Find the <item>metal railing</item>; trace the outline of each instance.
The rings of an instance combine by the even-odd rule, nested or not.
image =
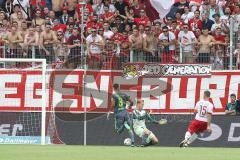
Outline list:
[[[172,51],[165,47],[159,45],[155,50],[150,53],[146,52],[141,49],[130,50],[130,48],[113,48],[112,50],[107,48],[103,49],[102,54],[81,55],[81,47],[68,48],[67,44],[63,44],[45,45],[43,47],[37,46],[24,46],[20,44],[12,48],[5,44],[0,46],[0,58],[29,58],[36,59],[43,58],[47,60],[48,68],[82,68],[86,65],[88,69],[101,70],[99,69],[110,70],[121,70],[124,63],[133,62],[150,62],[167,64],[168,63],[183,63],[187,64],[194,63],[203,63],[212,64],[213,69],[220,70],[227,70],[240,69],[240,26],[238,30],[234,30],[233,26],[235,26],[231,20],[230,31],[230,40],[226,45],[222,45],[216,44],[211,47],[209,53],[202,53],[198,50],[196,46],[193,46],[194,49],[190,52],[186,52],[182,44],[175,44],[176,49]],[[30,65],[35,66],[35,62]],[[85,46],[82,50],[86,50]]]

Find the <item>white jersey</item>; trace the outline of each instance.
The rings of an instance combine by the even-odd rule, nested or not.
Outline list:
[[[203,100],[201,100],[196,104],[195,108],[197,111],[197,113],[195,119],[200,121],[207,122],[208,116],[208,114],[212,114],[213,112],[213,104],[211,102]]]
[[[173,34],[175,33],[168,31],[170,32],[166,35],[163,33],[162,32],[159,36],[159,40],[164,41],[170,42],[171,41],[176,39],[175,35]],[[171,44],[170,46],[169,44],[169,49],[170,51],[175,50],[175,44]]]
[[[185,44],[188,43],[192,43],[196,38],[193,32],[192,31],[188,31],[186,34],[184,31],[180,31],[178,38],[180,42]],[[188,44],[190,45],[186,45],[182,47],[184,52],[191,52],[193,49],[193,44]]]
[[[101,36],[100,35],[96,35],[94,38],[92,35],[89,35],[86,39],[86,41],[89,45],[90,43],[90,53],[93,54],[100,54],[102,50],[100,46],[93,44],[96,43],[97,43],[103,40]]]
[[[135,109],[133,112],[133,128],[141,127],[146,128],[145,122],[147,118],[147,112],[145,110],[141,110]]]

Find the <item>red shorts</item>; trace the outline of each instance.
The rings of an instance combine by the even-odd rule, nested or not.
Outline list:
[[[191,134],[196,133],[200,133],[204,132],[207,128],[207,122],[205,122],[194,119],[190,124],[188,128],[188,130]]]

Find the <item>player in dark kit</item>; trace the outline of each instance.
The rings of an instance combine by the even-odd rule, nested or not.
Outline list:
[[[133,131],[131,127],[131,120],[128,112],[126,106],[128,101],[129,105],[128,109],[129,108],[131,108],[133,104],[133,103],[129,96],[125,94],[120,92],[119,85],[120,84],[114,84],[113,87],[112,102],[112,106],[114,110],[115,127],[115,131],[119,134],[120,134],[123,132],[124,128],[127,129],[128,132],[130,137],[132,146],[134,146],[134,135]]]

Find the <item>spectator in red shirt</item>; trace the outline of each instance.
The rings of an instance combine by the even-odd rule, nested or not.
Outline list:
[[[115,42],[120,44],[123,39],[123,35],[122,34],[118,32],[118,30],[117,26],[113,26],[112,29],[113,34],[111,38],[111,40]]]
[[[88,22],[86,26],[86,28],[94,28],[98,29],[103,27],[103,24],[100,22],[98,22],[98,16],[97,15],[93,15],[93,17],[92,21]]]
[[[144,10],[145,9],[145,5],[143,5],[145,4],[138,2],[142,0],[134,0],[133,6],[134,8],[134,14],[136,17],[140,17],[141,15],[140,14],[141,10]]]
[[[114,18],[114,13],[109,11],[109,7],[108,6],[104,6],[104,14],[100,17],[106,21],[112,22],[113,16]]]
[[[46,0],[31,0],[31,4],[34,9],[37,9],[35,8],[40,9],[39,7],[43,8],[44,7],[46,6]],[[37,3],[38,3],[38,4],[37,5]]]
[[[179,27],[178,29],[177,26],[177,21],[175,20],[172,21],[171,30],[170,31],[174,33],[176,38],[177,39],[178,39],[178,35],[180,31]]]
[[[59,20],[57,19],[56,18],[53,22],[54,25],[53,30],[55,31],[59,31],[60,30],[64,32],[64,34],[67,28],[67,25],[59,23]]]
[[[184,23],[182,19],[181,18],[181,13],[180,12],[176,12],[175,15],[177,28],[180,29],[181,29],[181,28]]]
[[[227,63],[225,65],[228,63],[227,60],[228,62],[227,58],[224,58],[225,54],[224,52],[226,49],[227,44],[225,40],[226,40],[225,37],[226,39],[225,35],[223,35],[220,27],[217,27],[214,34],[215,44],[214,60],[213,63],[213,69],[223,69],[224,67],[224,66],[223,62]]]
[[[82,4],[80,4],[84,1],[83,0],[79,0],[79,2],[76,6],[76,12],[78,20],[81,20],[82,8]],[[86,8],[89,10],[89,14],[92,15],[93,13],[93,9],[91,4],[89,3],[87,3],[84,7],[84,12]]]
[[[224,50],[225,45],[226,47],[225,39],[225,35],[222,34],[222,32],[221,27],[217,27],[214,34],[214,38],[216,42],[215,43],[215,49],[218,50]]]
[[[200,18],[200,13],[198,10],[194,12],[194,18],[193,18],[188,21],[189,29],[195,33],[196,29],[202,29],[202,22]]]
[[[231,11],[235,11],[234,10],[236,6],[237,4],[238,6],[239,0],[228,0],[226,4],[226,6],[230,7]]]
[[[140,13],[140,18],[135,18],[127,17],[132,20],[138,25],[143,24],[145,26],[147,26],[148,25],[150,21],[148,17],[146,15],[144,10],[141,10]]]
[[[236,15],[240,15],[240,4],[239,4],[235,6],[234,9],[233,14]]]

